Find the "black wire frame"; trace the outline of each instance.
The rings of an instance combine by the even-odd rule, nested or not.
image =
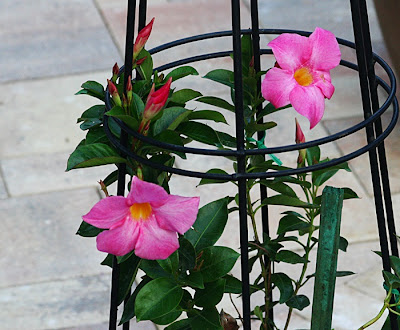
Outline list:
[[[247,202],[246,191],[246,183],[247,179],[271,178],[310,172],[340,164],[368,152],[370,163],[380,244],[384,270],[390,271],[390,255],[398,256],[398,251],[384,142],[384,140],[394,128],[399,116],[399,106],[395,95],[396,81],[393,72],[386,62],[372,51],[367,10],[365,0],[350,0],[355,39],[355,43],[338,38],[338,42],[342,45],[356,50],[357,64],[342,60],[341,65],[359,72],[361,94],[364,113],[364,121],[332,135],[304,143],[271,148],[246,150],[244,143],[243,96],[241,57],[241,35],[252,34],[255,69],[260,70],[260,56],[273,53],[270,49],[260,49],[260,34],[296,33],[308,37],[311,32],[282,29],[259,29],[257,0],[250,0],[251,10],[252,29],[242,30],[240,23],[240,0],[231,0],[232,20],[232,30],[197,35],[164,44],[150,50],[151,55],[181,45],[207,39],[232,36],[233,50],[204,54],[175,61],[154,69],[160,72],[181,65],[216,58],[234,55],[234,68],[236,132],[237,148],[221,150],[185,147],[158,141],[142,135],[132,130],[120,120],[112,117],[104,116],[104,129],[110,141],[120,152],[123,157],[129,157],[139,162],[157,169],[184,176],[235,181],[238,183],[240,229],[243,317],[245,330],[251,329],[249,277],[248,270],[248,232],[246,206]],[[337,141],[365,128],[367,139],[367,144],[352,152],[327,162],[296,169],[253,173],[245,173],[245,158],[250,155],[263,155],[293,151]],[[174,168],[160,164],[156,164],[133,153],[128,147],[128,136],[167,150],[207,156],[235,156],[238,164],[237,172],[229,174],[214,174]],[[125,66],[120,70],[125,72],[125,81],[132,72],[132,62],[136,0],[128,0],[127,28],[125,58]],[[114,330],[117,326],[117,301],[119,266],[114,257],[113,268],[109,329]],[[124,164],[119,164],[119,170],[117,194],[124,196],[126,168]],[[147,0],[139,0],[139,30],[145,26],[147,7]],[[381,118],[391,104],[393,108],[392,119],[383,131]],[[121,128],[121,134],[118,139],[109,128],[109,120],[115,121]],[[262,210],[263,231],[268,234],[268,210],[266,206]],[[388,95],[381,107],[379,105],[377,90],[379,84]],[[379,64],[386,74],[389,84],[375,74],[375,64]],[[392,330],[398,330],[396,316],[391,312],[390,317]],[[109,93],[106,90],[106,107],[109,111],[112,107]],[[124,330],[129,329],[129,321],[122,326]],[[261,194],[266,196],[266,191],[261,190]],[[272,308],[269,315],[273,317]]]

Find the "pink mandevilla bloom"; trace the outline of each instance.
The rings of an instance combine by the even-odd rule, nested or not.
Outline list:
[[[90,212],[82,217],[84,221],[98,228],[109,229],[100,233],[97,237],[97,246],[98,250],[119,256],[125,255],[133,250],[138,257],[151,260],[168,258],[179,246],[177,233],[184,234],[192,226],[196,219],[199,205],[199,197],[185,197],[174,195],[169,195],[161,186],[143,181],[133,176],[130,193],[126,197],[120,196],[112,196],[104,198],[94,205]]]
[[[310,122],[310,128],[313,128],[322,118],[325,104],[324,98],[330,99],[334,92],[334,87],[331,83],[330,70],[339,65],[341,55],[338,43],[333,33],[318,27],[308,38],[295,34],[282,34],[269,43],[277,62],[278,66],[270,69],[266,74],[262,84],[262,93],[265,99],[269,101],[277,108],[291,104],[298,113],[308,118]]]

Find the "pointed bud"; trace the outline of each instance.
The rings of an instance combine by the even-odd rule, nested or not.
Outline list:
[[[132,86],[131,75],[130,77],[129,75],[128,80],[126,88],[126,93],[127,97],[128,105],[130,105],[133,97]]]
[[[154,18],[153,18],[148,25],[147,25],[139,32],[134,44],[133,59],[135,60],[139,54],[140,52],[144,47],[146,43],[150,36],[154,20]]]
[[[119,68],[117,64],[118,63],[115,63],[112,69],[112,76],[111,81],[115,84],[118,77],[119,73]]]
[[[107,79],[108,83],[108,90],[111,95],[113,100],[116,105],[121,106],[122,106],[122,103],[117,89],[113,82]]]
[[[296,144],[304,143],[306,142],[305,137],[303,133],[299,123],[298,124],[297,118],[295,118],[296,126],[296,133],[295,140]],[[297,158],[298,167],[303,167],[305,163],[306,153],[306,149],[300,149],[298,159]]]
[[[137,67],[141,65],[146,60],[147,56],[144,57],[140,59],[136,60],[134,64],[135,64],[135,67]]]
[[[149,121],[161,111],[165,104],[168,98],[170,90],[171,83],[172,81],[172,77],[170,77],[165,85],[160,88],[155,92],[155,85],[153,85],[147,99],[143,115],[143,121]]]

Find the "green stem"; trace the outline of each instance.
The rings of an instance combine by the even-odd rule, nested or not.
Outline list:
[[[387,308],[391,311],[394,312],[388,307],[390,306],[389,302],[391,298],[392,294],[392,287],[390,287],[390,288],[386,297],[385,297],[383,306],[377,315],[372,319],[360,327],[358,330],[362,330],[365,329],[373,324],[379,320]],[[395,314],[398,314],[396,311]]]

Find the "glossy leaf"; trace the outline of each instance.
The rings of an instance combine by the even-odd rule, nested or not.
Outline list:
[[[210,246],[212,247],[205,248],[199,262],[203,262],[203,263],[200,269],[205,283],[211,282],[216,280],[221,277],[225,276],[233,267],[240,255],[240,254],[230,248],[217,246]]]
[[[126,125],[132,129],[132,130],[137,131],[140,123],[131,116],[125,113],[125,111],[122,107],[116,106],[115,105],[112,109],[105,113],[105,115],[111,116],[119,119],[123,121]]]
[[[102,123],[103,119],[103,115],[106,109],[104,105],[95,105],[86,110],[81,116],[81,117],[77,119],[77,123],[82,122],[81,126],[79,127],[83,130],[91,129],[90,128],[98,126]]]
[[[192,229],[191,229],[185,233],[184,237],[192,243],[197,252],[207,247],[214,245],[222,234],[228,218],[228,212],[227,208],[228,200],[224,198],[213,202],[212,202],[200,208],[195,222]]]
[[[304,257],[302,257],[296,253],[292,251],[288,250],[281,250],[276,254],[275,259],[275,261],[279,262],[283,262],[293,264],[303,263],[307,263],[309,261]]]
[[[202,96],[203,95],[199,92],[191,89],[181,89],[183,90],[179,90],[173,93],[171,98],[170,101],[172,101],[172,102],[184,105],[185,103],[198,97]]]
[[[143,101],[140,97],[140,96],[135,93],[133,93],[132,104],[131,103],[132,114],[134,118],[135,118],[139,121],[142,117],[142,115],[144,111],[145,105]]]
[[[76,234],[83,237],[95,237],[101,232],[104,230],[93,226],[89,224],[84,221],[82,221],[80,226]]]
[[[225,293],[240,294],[242,293],[242,282],[238,279],[231,275],[226,275],[223,277],[226,281],[225,286]]]
[[[76,95],[82,94],[86,94],[97,98],[103,101],[105,100],[105,92],[103,86],[99,83],[95,81],[88,81],[84,83],[81,86],[83,89],[77,92]]]
[[[271,282],[278,288],[280,292],[280,296],[279,303],[284,303],[289,300],[292,296],[294,292],[292,282],[291,280],[286,274],[282,273],[273,273],[271,276]]]
[[[201,179],[199,184],[198,185],[198,186],[208,184],[213,184],[218,183],[216,184],[222,183],[229,182],[229,180],[224,180],[212,179],[205,178]],[[221,169],[217,168],[213,169],[211,169],[206,172],[206,173],[211,174],[220,174],[227,175],[229,174],[225,171]]]
[[[172,78],[172,80],[175,81],[189,75],[198,75],[198,73],[196,69],[190,66],[184,66],[173,69],[170,73],[166,74],[168,75],[164,78],[165,83],[171,76]]]
[[[164,277],[173,279],[174,277],[170,273],[166,271],[160,266],[156,260],[142,260],[140,267],[147,275],[153,279]]]
[[[254,133],[259,132],[263,132],[276,126],[278,125],[274,122],[266,122],[261,124],[255,123],[253,123],[246,126],[246,132],[248,137],[250,137],[254,135]]]
[[[343,251],[344,252],[348,251],[347,250],[348,244],[349,244],[347,240],[344,237],[340,236],[339,243],[339,249]]]
[[[174,131],[168,130],[166,130],[153,137],[156,140],[167,143],[179,146],[183,146],[183,142],[182,139],[178,133]],[[186,160],[186,156],[184,152],[171,150],[170,152],[175,154],[179,156],[181,158]],[[151,149],[152,150],[164,150],[164,149],[154,146],[155,147],[148,145],[146,147]]]
[[[292,214],[287,214],[289,215],[286,215],[280,220],[277,232],[278,235],[284,234],[287,232],[293,231],[304,230],[310,227],[310,224],[300,219],[296,216]]]
[[[178,250],[179,254],[179,268],[183,270],[183,271],[192,269],[195,267],[196,259],[196,254],[195,249],[189,240],[188,241],[185,237],[181,236],[180,238],[179,236],[179,244],[180,246]]]
[[[178,126],[177,131],[186,136],[196,141],[207,144],[212,145],[219,145],[220,141],[214,129],[207,125],[202,123],[196,122],[183,122]]]
[[[116,151],[106,144],[98,143],[94,144],[79,146],[70,156],[68,160],[66,172],[72,169],[80,168],[96,166],[118,163],[124,163],[127,161],[119,155]]]
[[[179,253],[176,251],[170,255],[167,259],[159,260],[157,260],[158,264],[167,272],[171,274],[173,274],[177,272],[179,265]]]
[[[232,71],[224,69],[218,69],[210,71],[203,78],[209,79],[227,86],[231,88],[234,88],[234,75]]]
[[[90,128],[86,135],[85,144],[86,145],[90,144],[99,143],[108,144],[109,142],[109,140],[105,133],[104,128],[102,127],[92,127],[94,128]]]
[[[390,256],[390,261],[392,269],[393,269],[397,276],[400,276],[400,258],[395,256]]]
[[[313,183],[317,186],[321,186],[323,184],[332,177],[341,169],[343,169],[349,172],[351,172],[350,168],[349,168],[347,163],[344,163],[324,169],[312,172],[312,179]]]
[[[190,274],[183,277],[183,279],[182,279],[185,284],[193,288],[205,289],[204,288],[204,284],[203,277],[201,273],[196,271],[192,271],[194,272],[190,272]]]
[[[310,301],[308,297],[304,295],[297,295],[292,297],[286,302],[286,304],[287,306],[301,311],[302,310],[308,306],[310,305]]]
[[[319,206],[311,204],[310,203],[304,202],[297,198],[283,195],[276,195],[269,197],[265,198],[262,202],[262,205],[280,205],[296,207],[305,208],[315,208]]]
[[[309,166],[315,164],[317,164],[320,160],[320,148],[317,146],[309,148],[306,151],[306,159]]]
[[[137,295],[135,303],[135,313],[138,321],[143,320],[152,320],[163,316],[174,310],[179,304],[183,294],[183,289],[171,280],[166,278],[158,278],[148,283],[141,289]]]
[[[203,330],[207,329],[218,330],[223,330],[221,325],[220,323],[220,319],[219,314],[216,308],[215,307],[213,308],[205,308],[201,311],[197,312],[195,315],[190,317],[191,322],[192,330]]]
[[[211,120],[215,122],[220,122],[226,124],[227,124],[225,117],[219,112],[218,111],[208,110],[197,110],[199,111],[194,111],[189,114],[188,119],[191,120],[199,119],[200,120]]]
[[[284,195],[292,197],[297,198],[297,196],[293,189],[288,185],[282,182],[276,182],[272,180],[261,180],[261,184],[275,191]]]
[[[158,325],[167,325],[173,322],[182,314],[182,310],[178,309],[176,309],[160,317],[153,319],[152,318],[152,322]]]
[[[137,272],[139,265],[142,259],[138,257],[132,252],[129,257],[124,261],[120,263],[119,289],[118,296],[118,305],[122,303],[129,292],[136,277]]]
[[[173,130],[192,112],[182,107],[169,107],[171,108],[167,108],[162,111],[162,115],[155,123],[153,127],[153,134],[155,135],[159,134],[169,128]],[[175,124],[172,126],[170,125]]]
[[[182,319],[172,324],[165,328],[165,330],[192,330],[191,324],[191,320],[187,319]]]
[[[235,107],[225,100],[217,97],[211,96],[206,96],[196,99],[196,101],[211,105],[224,109],[228,110],[232,112],[235,112]]]
[[[213,282],[207,283],[204,287],[204,289],[197,289],[194,296],[194,301],[196,306],[210,308],[216,306],[220,302],[222,298],[224,293],[225,283],[225,279],[219,279]]]
[[[137,58],[139,60],[145,57],[147,57],[146,58],[142,64],[138,68],[138,70],[140,74],[143,78],[145,80],[150,80],[153,73],[153,62],[151,54],[146,50],[142,49]]]

